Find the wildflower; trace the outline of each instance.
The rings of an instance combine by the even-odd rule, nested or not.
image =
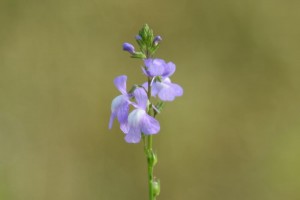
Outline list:
[[[153,149],[153,134],[157,134],[160,130],[160,122],[154,117],[161,112],[165,103],[164,101],[173,101],[177,97],[183,95],[183,90],[181,86],[175,83],[172,83],[170,78],[176,70],[175,64],[171,62],[166,62],[162,59],[153,59],[156,51],[159,47],[159,44],[162,40],[161,36],[158,35],[154,37],[153,31],[146,23],[135,37],[139,50],[136,51],[133,45],[129,43],[123,43],[123,50],[131,53],[130,57],[143,60],[145,65],[141,68],[146,77],[147,82],[143,84],[135,84],[127,93],[126,86],[127,76],[123,75],[116,77],[114,81],[115,86],[122,94],[113,99],[111,106],[111,114],[109,122],[109,128],[110,130],[116,117],[120,124],[120,128],[125,134],[124,140],[129,143],[138,143],[143,137],[144,147],[144,151],[146,155],[148,167],[149,199],[156,199],[160,192],[160,181],[153,176],[153,169],[157,162],[157,156]],[[149,96],[158,96],[161,100],[151,102],[152,98]],[[134,107],[130,113],[129,111],[130,105]]]
[[[152,90],[151,95],[154,96],[158,95],[159,98],[164,101],[172,101],[178,96],[182,96],[183,92],[183,89],[177,84],[172,83],[170,78],[169,77],[175,72],[176,68],[175,64],[171,62],[166,63],[164,60],[160,59],[145,59],[144,61],[145,67],[143,70],[144,74],[150,77],[155,77],[151,80],[153,80],[151,83]],[[144,83],[143,86],[148,89],[148,83]]]
[[[164,73],[165,69],[165,65],[166,65],[165,61],[161,59],[146,59],[144,60],[145,68],[144,67],[143,70],[144,74],[150,77],[159,76],[160,76]]]
[[[158,133],[160,129],[160,125],[158,121],[153,117],[147,114],[147,108],[148,98],[146,93],[144,89],[140,88],[138,88],[133,92],[136,102],[137,103],[132,105],[137,109],[135,109],[130,113],[128,117],[128,121],[126,129],[129,131],[124,134],[126,134],[125,138],[126,142],[131,143],[136,143],[140,142],[142,133],[146,135],[154,134]]]
[[[157,95],[161,100],[166,101],[172,101],[176,98],[174,97],[182,96],[183,94],[183,90],[181,86],[177,84],[171,82],[170,78],[166,77],[161,80],[162,81],[157,80],[152,83],[152,96],[156,96]],[[147,87],[148,83],[145,83],[145,87]]]
[[[175,64],[171,62],[166,63],[163,59],[146,59],[144,60],[145,68],[144,67],[143,70],[144,74],[150,77],[159,76],[168,77],[172,75],[175,72],[176,68]]]
[[[127,122],[128,118],[129,108],[130,101],[129,100],[130,95],[128,94],[126,90],[126,86],[127,76],[123,75],[122,75],[120,76],[119,76],[114,79],[114,83],[116,87],[122,94],[114,98],[111,105],[111,114],[109,124],[109,129],[111,129],[113,124],[114,119],[117,118],[120,124],[120,127],[123,132],[127,132],[126,127]]]

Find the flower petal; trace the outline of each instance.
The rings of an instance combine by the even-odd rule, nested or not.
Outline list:
[[[161,76],[163,73],[165,69],[165,61],[161,59],[146,59],[144,62],[145,66],[147,67],[146,72],[147,70],[147,75],[150,76]]]
[[[129,114],[128,119],[128,125],[130,130],[131,128],[132,127],[140,127],[141,121],[143,118],[145,114],[146,116],[146,111],[142,109],[136,109],[134,110]]]
[[[164,77],[169,77],[174,73],[176,69],[176,65],[172,62],[167,62],[169,63],[165,64],[165,69],[163,74],[161,75]]]
[[[129,111],[129,100],[127,96],[125,95],[120,95],[116,97],[115,97],[112,102],[111,107],[112,114],[113,116],[118,118],[118,120],[120,123],[124,123],[127,122],[128,115]],[[112,123],[111,121],[110,123]]]
[[[128,118],[129,108],[129,104],[126,100],[122,105],[120,105],[117,111],[117,117],[119,122],[122,123],[126,123]]]
[[[158,95],[161,100],[166,101],[172,101],[174,100],[176,96],[182,96],[183,92],[183,91],[182,87],[177,84],[172,83],[170,79],[170,78],[166,77],[168,78],[163,79],[162,82],[156,82],[156,86],[158,91]]]
[[[160,129],[160,125],[158,121],[154,118],[151,116],[147,114],[145,114],[141,122],[141,131],[145,134],[154,134],[158,133]]]
[[[121,129],[123,133],[127,134],[129,130],[129,127],[127,122],[125,123],[121,123],[120,125],[120,129]]]
[[[139,128],[137,127],[131,127],[125,137],[126,142],[131,143],[136,143],[140,142],[141,138],[141,132]]]
[[[113,124],[114,119],[117,117],[118,108],[120,105],[121,103],[122,105],[122,99],[123,101],[122,95],[118,95],[120,96],[115,97],[112,102],[111,107],[111,114],[109,124],[109,129],[111,129]]]
[[[144,110],[146,110],[147,104],[148,99],[146,91],[142,88],[136,88],[133,93],[134,96],[136,100],[138,107]]]
[[[144,63],[146,67],[147,68],[148,68],[152,65],[153,59],[152,59],[148,58],[150,59],[146,59],[145,58]]]
[[[142,71],[146,76],[150,76],[148,72],[147,71],[143,65],[142,70]]]
[[[158,93],[161,87],[160,84],[162,83],[158,82],[153,82],[151,90],[151,94],[152,96],[156,96]]]
[[[158,95],[161,100],[166,101],[172,101],[174,100],[176,95],[173,93],[175,93],[172,87],[171,88],[168,84],[164,84],[164,87],[159,91]]]
[[[113,124],[113,122],[116,116],[115,117],[115,113],[111,113],[109,124],[109,129],[111,129]]]
[[[141,85],[148,91],[148,82],[146,82]]]
[[[127,94],[126,89],[126,85],[127,77],[126,75],[122,75],[120,76],[119,76],[114,79],[114,83],[118,90],[123,94]]]
[[[112,100],[111,109],[112,113],[116,112],[116,111],[121,104],[122,104],[124,100],[123,95],[120,95],[116,97]]]
[[[173,88],[174,92],[175,95],[178,96],[182,96],[183,94],[183,90],[181,86],[177,84],[173,83],[171,83],[171,87]]]

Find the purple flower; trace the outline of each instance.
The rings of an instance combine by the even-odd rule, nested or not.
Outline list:
[[[159,44],[161,42],[159,41],[163,41],[162,40],[161,36],[156,36],[153,41],[153,42],[155,46]]]
[[[174,97],[182,96],[183,94],[183,90],[181,86],[177,84],[171,82],[170,78],[166,77],[167,78],[162,78],[161,82],[157,80],[152,83],[152,94],[150,95],[155,96],[157,95],[161,100],[166,101],[172,101],[176,98]],[[144,85],[143,86],[147,88],[148,87],[148,83],[144,83]]]
[[[134,54],[135,53],[135,49],[133,45],[129,43],[124,43],[123,45],[123,49],[124,51],[128,51],[129,53]]]
[[[109,124],[109,129],[111,129],[113,124],[114,119],[117,118],[120,124],[120,127],[123,132],[126,132],[126,126],[128,118],[129,108],[130,101],[129,100],[129,95],[126,90],[126,84],[127,76],[123,75],[122,75],[120,76],[119,76],[114,79],[114,83],[116,87],[122,94],[114,98],[111,105],[111,114]]]
[[[144,67],[143,70],[144,74],[150,77],[159,76],[168,77],[172,75],[175,72],[176,68],[175,64],[171,62],[166,63],[163,59],[146,59],[144,60],[145,68]]]
[[[137,103],[132,105],[137,109],[135,109],[130,113],[128,117],[128,121],[125,134],[126,134],[125,138],[126,142],[131,143],[136,143],[140,142],[142,133],[147,135],[154,134],[158,133],[160,129],[160,125],[158,121],[154,118],[152,116],[148,115],[146,110],[147,106],[148,98],[146,93],[144,89],[140,88],[137,88],[133,93]]]
[[[183,89],[177,84],[172,83],[169,77],[175,72],[176,68],[175,64],[171,62],[166,63],[164,60],[160,59],[146,59],[145,61],[144,59],[145,69],[143,69],[143,70],[146,75],[150,77],[161,77],[159,78],[153,78],[153,82],[151,84],[152,90],[151,95],[154,96],[158,95],[159,98],[164,101],[172,101],[176,98],[174,97],[182,96],[183,92]],[[144,83],[143,85],[147,90],[148,86],[148,83]]]

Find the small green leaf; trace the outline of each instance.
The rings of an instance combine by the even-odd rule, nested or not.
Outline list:
[[[131,57],[134,58],[145,59],[146,57],[144,53],[140,52],[137,52],[133,53]]]
[[[153,54],[158,50],[159,46],[159,44],[155,46],[152,46],[150,49],[151,54]]]
[[[162,101],[158,102],[155,106],[158,111],[161,112],[165,105],[166,104]]]

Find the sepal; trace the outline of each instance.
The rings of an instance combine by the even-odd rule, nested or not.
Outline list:
[[[162,101],[158,102],[154,107],[154,115],[156,115],[162,112],[163,109],[165,105],[166,104]]]

